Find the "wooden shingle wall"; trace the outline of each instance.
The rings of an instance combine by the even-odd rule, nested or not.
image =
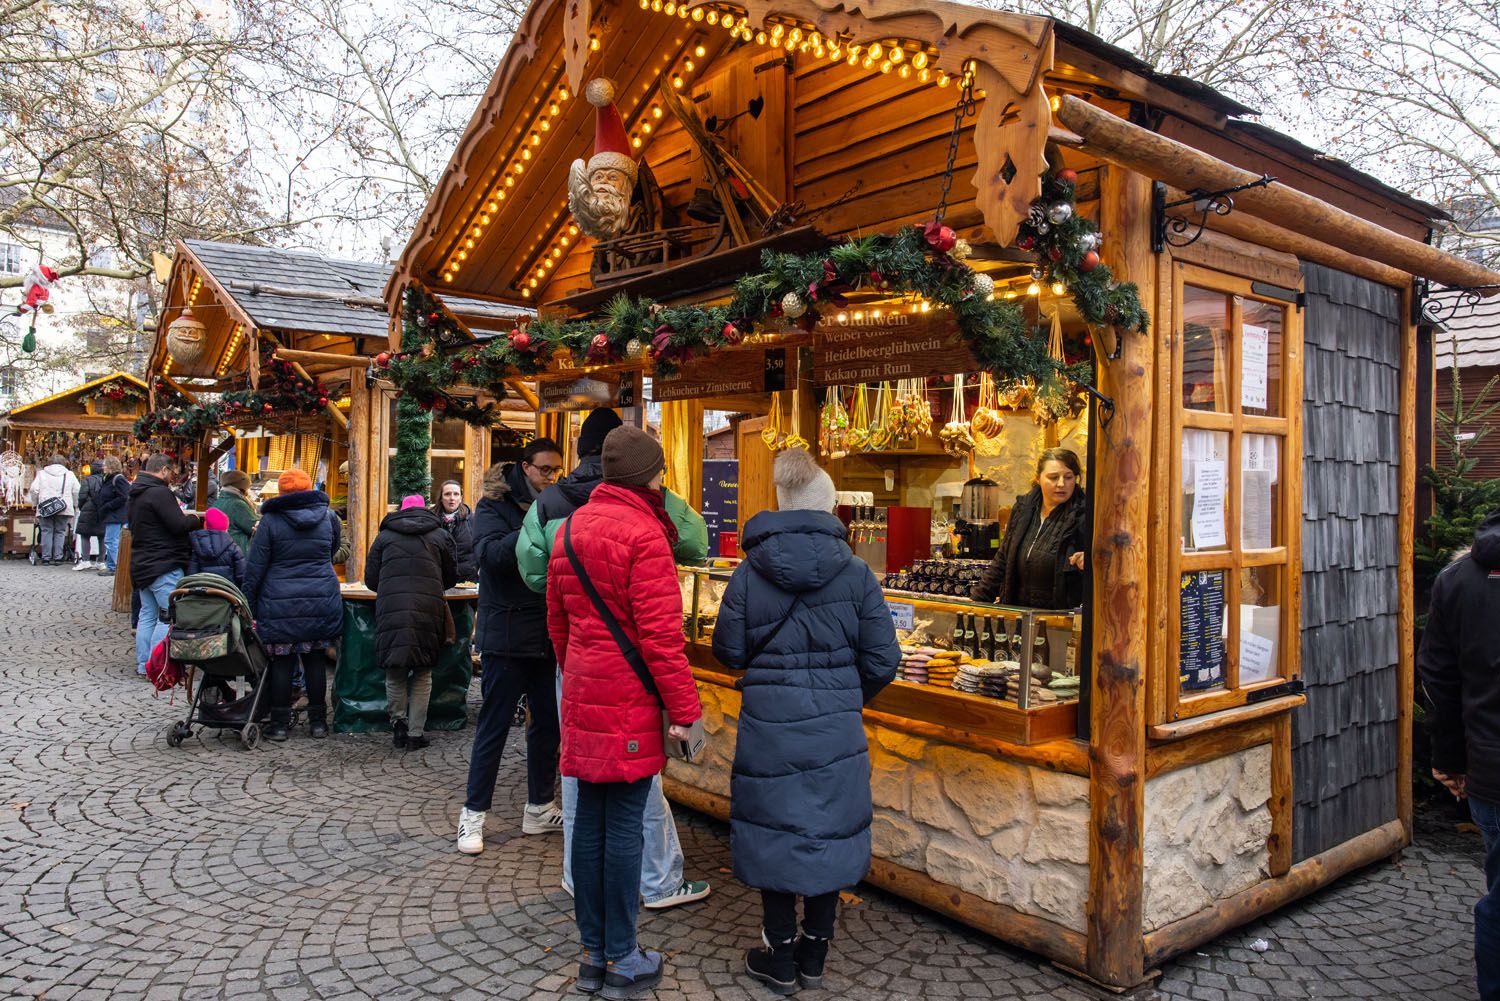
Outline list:
[[[1302,670],[1309,701],[1293,717],[1294,855],[1299,862],[1396,818],[1398,561],[1399,385],[1401,354],[1400,299],[1395,289],[1305,262],[1307,302],[1304,324],[1304,451],[1302,557]]]

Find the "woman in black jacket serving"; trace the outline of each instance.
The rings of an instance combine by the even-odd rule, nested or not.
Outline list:
[[[1044,451],[1037,464],[1036,483],[1029,493],[1016,498],[1000,548],[990,567],[969,595],[974,600],[1016,606],[1049,609],[1075,608],[1082,603],[1084,556],[1088,543],[1087,507],[1084,491],[1077,486],[1082,474],[1078,456],[1069,449],[1055,448]]]
[[[437,511],[453,543],[459,581],[477,582],[477,566],[473,525],[471,509],[463,502],[462,485],[457,480],[447,480],[440,487]]]

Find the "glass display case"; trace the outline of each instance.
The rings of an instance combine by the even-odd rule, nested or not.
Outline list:
[[[711,644],[714,626],[723,596],[738,560],[716,560],[709,566],[678,566],[678,575],[684,618],[684,635],[687,642],[707,646]]]

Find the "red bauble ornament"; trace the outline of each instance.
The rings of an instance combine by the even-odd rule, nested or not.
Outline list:
[[[1099,266],[1100,262],[1099,255],[1094,250],[1089,250],[1081,256],[1076,269],[1081,272],[1088,272],[1093,270]]]
[[[1050,260],[1056,262],[1061,260],[1063,255],[1061,249],[1057,247],[1053,247],[1048,250],[1047,255]]]
[[[329,401],[327,397],[320,397],[318,400],[318,405],[320,408],[327,407]]]
[[[1020,249],[1028,251],[1034,249],[1036,245],[1036,241],[1034,237],[1030,235],[1026,235],[1019,238],[1017,242]]]
[[[943,225],[936,220],[931,220],[924,227],[924,236],[929,246],[934,250],[940,253],[947,253],[956,245],[957,235],[951,228]]]
[[[447,400],[443,397],[439,397],[433,401],[433,409],[440,411],[445,411],[448,406]]]
[[[1069,168],[1065,168],[1058,171],[1056,176],[1059,181],[1070,183],[1075,183],[1078,177],[1077,172]]]
[[[388,367],[392,359],[392,354],[388,351],[382,351],[375,358],[376,364],[382,368]]]
[[[438,312],[434,311],[429,314],[428,321],[430,325],[435,325],[440,322],[441,317]]]
[[[726,323],[721,332],[723,338],[725,342],[732,345],[739,344],[743,338],[742,332],[732,323]]]
[[[512,345],[516,350],[525,352],[530,350],[531,344],[531,339],[529,333],[519,330],[511,332],[510,341]]]
[[[263,410],[266,412],[270,412],[274,409],[273,404],[269,403],[265,403],[263,406]]]
[[[608,348],[609,342],[607,335],[602,333],[594,335],[590,345],[596,350],[602,351]]]

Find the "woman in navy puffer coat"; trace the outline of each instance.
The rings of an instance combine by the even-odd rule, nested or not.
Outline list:
[[[267,500],[248,555],[244,593],[256,617],[256,632],[271,654],[271,724],[267,732],[268,740],[286,740],[290,721],[292,673],[300,656],[304,672],[308,702],[309,734],[314,737],[326,737],[326,678],[331,651],[342,635],[343,611],[339,581],[333,569],[333,555],[340,543],[341,531],[338,519],[330,510],[328,495],[311,489],[310,477],[297,468],[280,475],[278,496]]]
[[[862,706],[895,677],[901,654],[880,587],[868,566],[852,556],[843,524],[831,513],[835,499],[833,483],[804,450],[784,452],[775,462],[779,511],[756,514],[744,528],[745,559],[725,591],[714,635],[714,654],[722,664],[746,670],[731,787],[731,839],[735,876],[763,893],[765,947],[747,955],[747,972],[781,993],[819,985],[840,892],[864,878],[870,862],[872,812],[868,747],[862,720]],[[796,935],[796,896],[805,897],[801,938]]]

